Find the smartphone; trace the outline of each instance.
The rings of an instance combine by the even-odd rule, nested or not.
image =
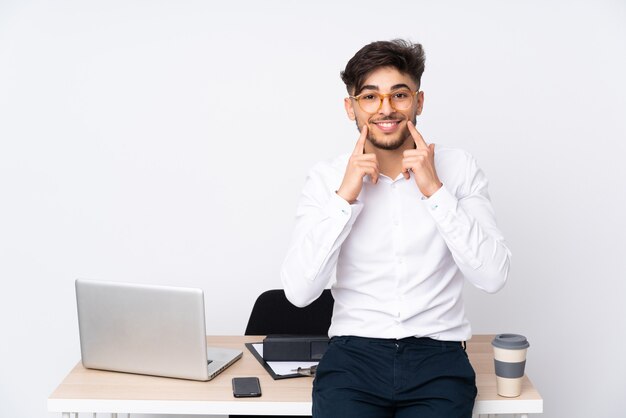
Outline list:
[[[261,397],[261,390],[260,383],[258,377],[236,377],[232,379],[233,393],[234,397]]]

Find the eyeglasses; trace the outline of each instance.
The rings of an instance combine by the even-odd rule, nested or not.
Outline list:
[[[358,102],[359,106],[364,112],[372,114],[377,112],[381,109],[385,98],[389,98],[389,101],[392,108],[397,111],[401,111],[409,109],[412,105],[414,97],[420,92],[418,91],[413,92],[406,89],[397,90],[387,94],[382,94],[375,92],[366,92],[356,96],[349,96],[349,98],[354,99]]]

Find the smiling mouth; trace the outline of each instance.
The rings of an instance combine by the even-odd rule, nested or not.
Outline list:
[[[399,120],[381,120],[383,121],[372,122],[378,129],[385,133],[394,132],[398,127],[401,121]]]

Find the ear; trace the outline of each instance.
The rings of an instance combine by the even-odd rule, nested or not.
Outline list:
[[[348,97],[344,99],[344,105],[348,118],[353,121],[357,119],[356,118],[355,112],[353,106],[353,101]]]
[[[421,115],[423,109],[424,101],[424,93],[423,91],[419,91],[417,95],[417,106],[416,113],[417,115]]]

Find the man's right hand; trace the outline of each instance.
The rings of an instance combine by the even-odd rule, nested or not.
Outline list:
[[[355,202],[362,188],[363,182],[364,175],[370,175],[372,182],[376,185],[379,175],[379,170],[376,155],[372,153],[368,154],[363,153],[368,130],[367,125],[363,125],[360,136],[358,140],[355,148],[349,160],[341,186],[337,191],[338,195],[351,204]]]

